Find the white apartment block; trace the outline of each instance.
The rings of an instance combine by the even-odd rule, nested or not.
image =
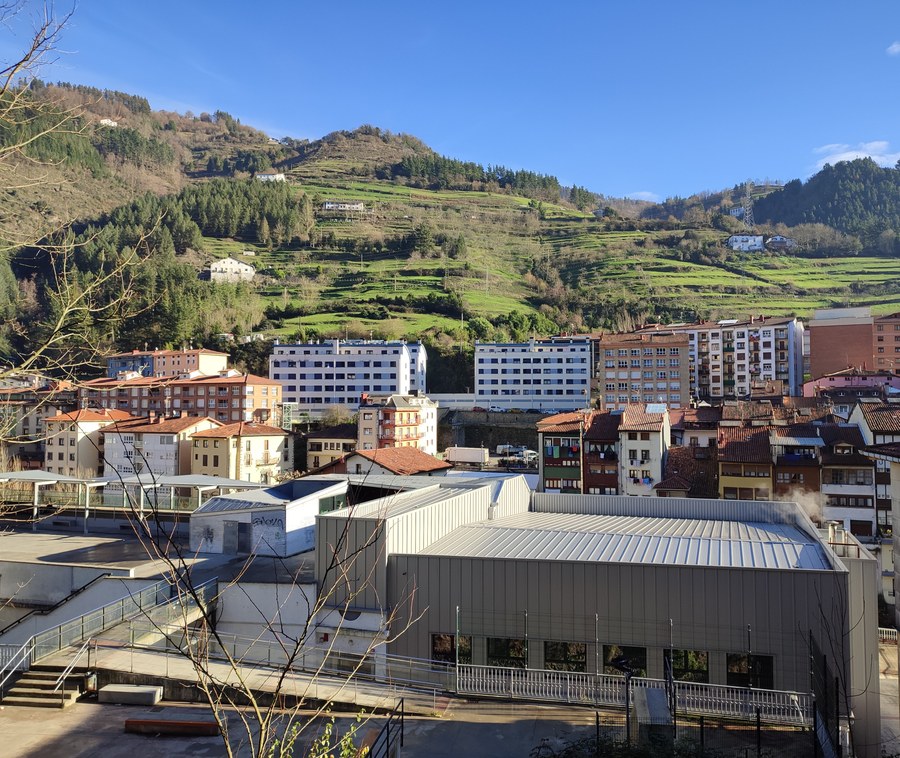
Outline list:
[[[414,447],[430,455],[437,455],[437,413],[438,405],[427,397],[419,395],[394,395],[381,398],[368,398],[367,402],[359,406],[358,421],[358,450],[371,450],[396,447]]]
[[[674,332],[687,332],[691,364],[690,380],[692,396],[703,399],[750,398],[751,383],[761,381],[782,381],[786,393],[796,397],[802,395],[803,371],[803,323],[795,318],[770,318],[762,316],[744,320],[732,319],[692,324],[676,324],[657,327],[648,327],[639,333],[645,333],[659,328]]]
[[[552,411],[566,411],[589,407],[593,368],[591,339],[586,337],[556,337],[546,340],[533,339],[526,343],[484,343],[475,341],[475,406],[487,408]]]
[[[136,474],[147,473],[157,476],[177,476],[191,473],[191,435],[197,432],[211,430],[221,425],[213,419],[193,416],[183,416],[172,418],[152,417],[121,421],[103,428],[103,453],[106,474],[128,476]]]
[[[269,377],[282,385],[282,401],[291,407],[292,412],[305,412],[318,419],[332,406],[358,407],[363,395],[409,395],[414,389],[424,394],[426,381],[427,353],[423,345],[396,341],[368,340],[329,340],[321,342],[300,344],[276,344],[270,357]]]

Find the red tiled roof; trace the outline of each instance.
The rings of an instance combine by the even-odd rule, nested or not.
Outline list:
[[[236,384],[263,385],[280,387],[280,382],[268,378],[250,374],[243,374],[229,377],[215,376],[201,376],[193,378],[175,380],[173,384],[182,386],[187,385],[193,386],[197,385]]]
[[[213,355],[228,355],[228,353],[203,348],[178,350],[165,349],[157,350],[135,350],[112,354],[107,357],[116,358],[136,356],[153,356],[158,355],[173,356],[190,354]]]
[[[720,461],[752,463],[772,463],[772,457],[769,439],[769,427],[720,427],[718,435],[718,456]]]
[[[861,409],[862,414],[871,432],[889,433],[891,432],[900,433],[900,405],[896,404],[872,404],[862,403],[857,406]]]
[[[899,462],[900,462],[900,442],[894,442],[885,444],[869,446],[864,449],[866,452],[891,458]]]
[[[207,417],[185,416],[169,418],[158,417],[152,420],[146,417],[130,420],[120,421],[103,431],[107,434],[113,434],[122,432],[148,434],[158,433],[167,434],[179,433],[203,422],[211,422],[217,426],[221,426],[220,422]]]
[[[539,434],[558,433],[564,433],[579,432],[583,423],[586,427],[590,422],[591,413],[580,411],[569,412],[561,413],[546,417],[537,423],[537,430]]]
[[[287,432],[280,428],[254,422],[239,422],[221,426],[215,429],[207,430],[195,433],[192,438],[224,438],[258,436],[286,436]]]
[[[658,432],[662,430],[665,413],[651,413],[646,410],[647,406],[643,404],[628,404],[624,410],[622,416],[622,420],[619,426],[619,431],[653,431]]]
[[[703,406],[695,408],[670,409],[669,413],[672,428],[683,429],[716,428],[723,415],[721,406]]]
[[[82,409],[80,410],[61,414],[45,419],[45,422],[67,422],[74,423],[87,422],[120,421],[134,418],[129,412],[112,409]]]
[[[584,433],[584,439],[594,441],[617,440],[618,436],[618,429],[622,419],[622,413],[598,412],[593,414],[589,424]]]
[[[400,447],[358,451],[347,455],[347,459],[355,455],[361,456],[398,475],[413,475],[452,468],[452,464],[440,460],[416,448],[410,447]]]
[[[688,497],[703,498],[718,498],[717,463],[714,449],[697,447],[673,446],[668,450],[664,475],[662,480],[653,487],[657,490],[675,490],[686,491]]]

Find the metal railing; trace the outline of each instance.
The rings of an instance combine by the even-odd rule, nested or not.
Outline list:
[[[898,630],[889,628],[883,628],[879,627],[879,638],[880,642],[897,644],[898,640]]]
[[[365,656],[341,652],[325,646],[305,645],[295,650],[296,643],[290,640],[267,640],[220,633],[214,637],[207,635],[201,640],[197,633],[188,634],[182,624],[173,624],[168,630],[162,624],[144,621],[135,621],[131,623],[133,647],[184,655],[191,649],[202,649],[205,656],[213,660],[232,660],[236,665],[281,668],[290,663],[291,671],[316,675],[347,677],[352,674],[353,678],[394,685],[431,690],[453,691],[455,673],[453,664],[390,655],[375,649]]]
[[[61,701],[64,702],[66,694],[65,685],[65,681],[71,674],[78,662],[86,651],[88,654],[88,668],[90,668],[90,648],[93,643],[95,650],[95,661],[96,659],[96,642],[94,638],[90,638],[85,641],[72,660],[55,681],[53,692],[60,691]]]
[[[625,707],[626,695],[625,676],[461,664],[457,672],[457,693],[462,694],[540,700],[618,707]],[[679,712],[698,715],[713,715],[738,718],[754,718],[758,708],[762,720],[778,723],[812,724],[812,697],[807,693],[801,693],[689,682],[674,681],[676,707]],[[642,677],[631,677],[631,689],[667,689],[666,681]]]
[[[170,585],[165,579],[155,584],[52,628],[34,635],[34,660],[38,660],[73,645],[78,644],[91,637],[129,619],[146,608],[164,604],[169,600]]]
[[[403,747],[405,726],[404,699],[402,697],[373,741],[368,754],[369,758],[388,758],[399,754],[399,749]]]
[[[3,646],[0,661],[0,701],[5,696],[6,688],[17,671],[28,671],[33,663],[74,644],[79,644],[114,625],[121,623],[146,607],[159,605],[161,597],[168,598],[170,584],[163,580],[151,586],[40,633],[31,637],[17,649],[10,651],[10,646]]]

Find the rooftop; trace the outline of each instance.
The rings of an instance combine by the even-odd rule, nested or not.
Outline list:
[[[478,522],[461,527],[422,550],[419,554],[526,560],[551,560],[571,562],[604,562],[735,568],[830,570],[831,564],[821,544],[792,524],[759,522],[617,516],[600,516],[528,512],[495,520]]]
[[[416,448],[410,447],[400,447],[396,448],[386,448],[375,450],[363,450],[348,454],[346,457],[359,456],[368,460],[398,475],[408,475],[446,470],[452,468],[452,464],[440,460]]]
[[[254,422],[238,422],[213,429],[195,433],[193,438],[224,438],[239,437],[262,436],[286,436],[287,432],[280,428]]]

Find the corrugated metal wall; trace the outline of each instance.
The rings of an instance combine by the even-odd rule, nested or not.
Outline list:
[[[847,595],[847,573],[840,572],[721,569],[624,564],[599,564],[398,555],[390,557],[391,602],[405,613],[403,602],[410,586],[418,588],[409,617],[395,619],[398,629],[417,614],[423,615],[391,645],[391,653],[429,659],[432,634],[456,632],[456,606],[461,608],[461,633],[474,637],[475,663],[483,663],[483,637],[522,638],[527,626],[530,666],[541,667],[544,640],[642,646],[648,649],[648,675],[662,677],[662,649],[669,646],[671,618],[675,648],[709,651],[711,682],[725,683],[725,653],[746,653],[749,644],[754,653],[775,656],[775,688],[808,691],[809,668],[807,633],[812,628],[820,639],[840,640],[847,629],[843,600]],[[748,644],[747,624],[751,630]]]

